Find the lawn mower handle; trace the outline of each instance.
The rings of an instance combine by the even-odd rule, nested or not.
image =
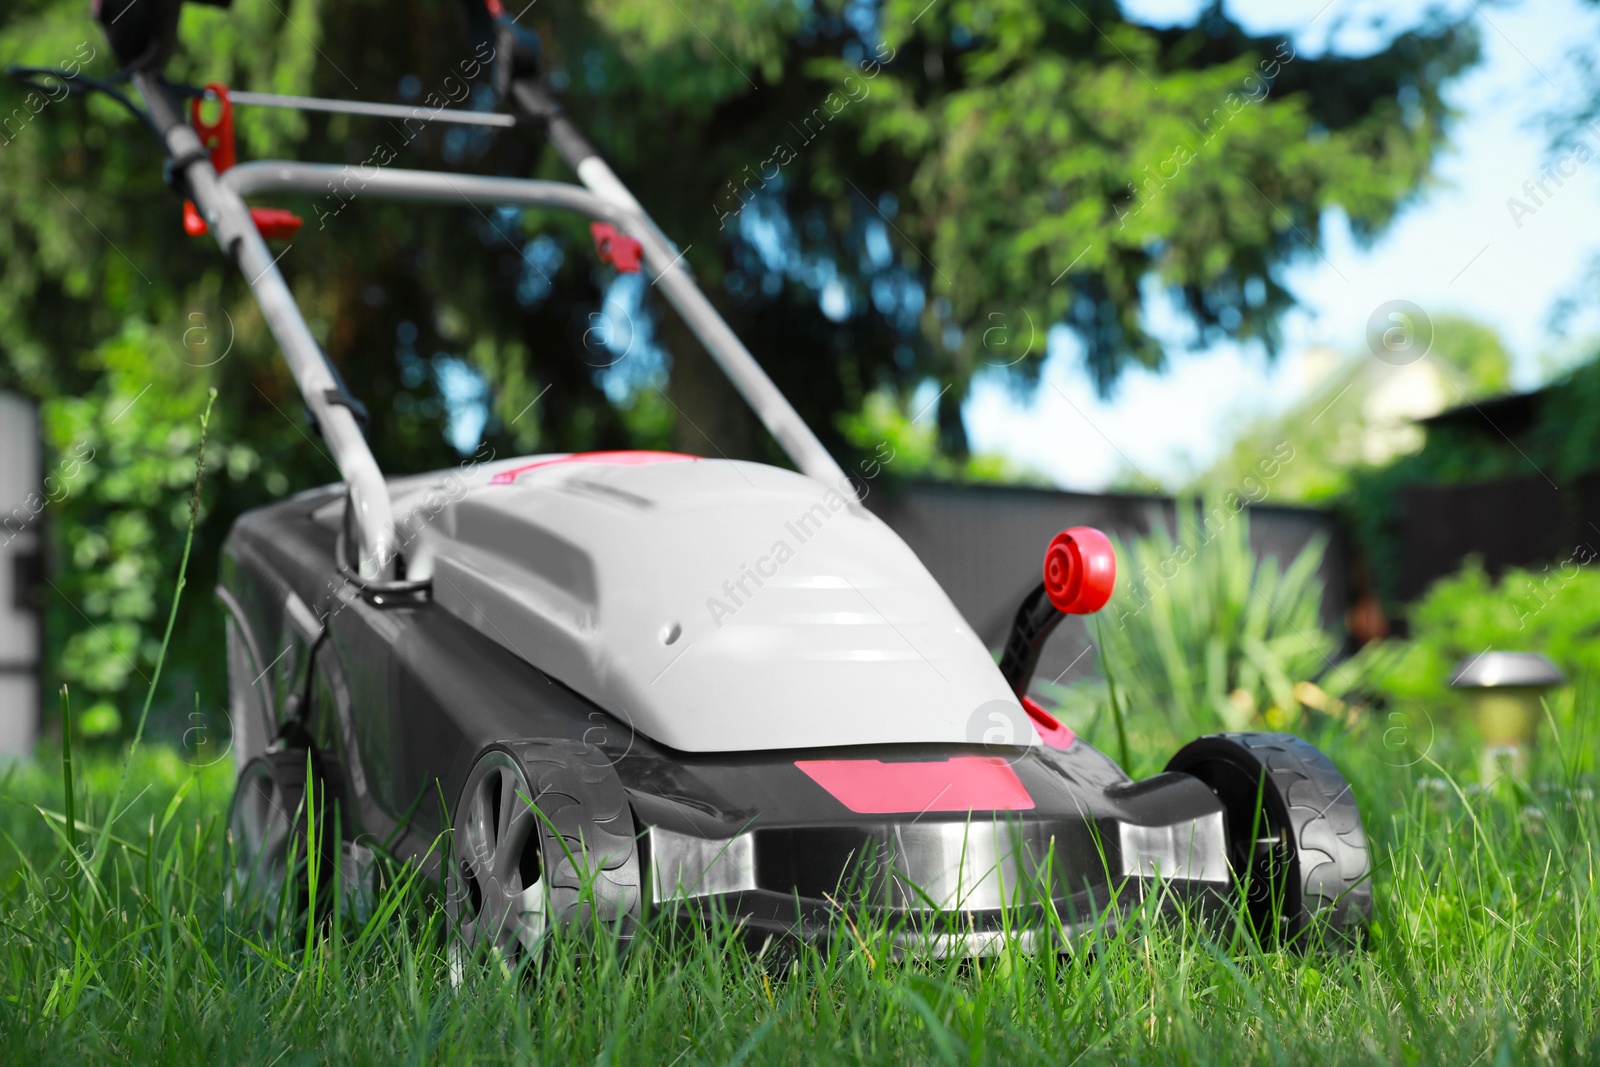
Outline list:
[[[156,70],[133,70],[129,75],[163,141],[175,176],[189,194],[224,253],[235,262],[253,292],[268,325],[285,356],[298,387],[348,486],[359,543],[358,573],[365,579],[384,580],[393,577],[398,546],[392,506],[385,480],[364,438],[350,395],[310,331],[242,197],[219,178],[209,154],[187,122],[169,86]]]
[[[637,206],[620,182],[615,183],[621,195],[603,196],[603,178],[586,189],[569,183],[376,167],[360,179],[360,195],[379,198],[479,204],[555,207],[612,224],[641,243],[645,265],[654,275],[654,281],[802,473],[853,496],[855,491],[845,474],[694,283],[682,264],[682,257]],[[264,161],[234,166],[220,178],[220,185],[239,197],[267,191],[313,193],[323,191],[346,175],[346,167],[283,161]],[[592,156],[586,172],[593,177],[605,163]]]
[[[233,169],[221,177],[160,71],[169,50],[178,0],[167,0],[161,46],[143,50],[128,72],[167,151],[174,181],[189,197],[221,247],[245,275],[315,421],[328,443],[349,490],[359,548],[358,572],[364,579],[385,581],[397,577],[398,539],[387,487],[355,414],[360,409],[308,328],[242,197],[253,188],[292,188],[306,165],[285,163]],[[535,72],[519,68],[509,80],[508,95],[524,117],[544,126],[552,145],[576,173],[594,202],[563,195],[549,187],[563,184],[500,180],[517,188],[504,202],[543,203],[610,220],[638,242],[659,288],[798,469],[854,500],[859,497],[848,477],[692,279],[679,252],[544,87]],[[406,182],[362,181],[364,191],[376,183],[395,195],[435,200],[424,172],[406,172]],[[470,175],[440,175],[445,184],[482,181]],[[257,179],[247,189],[243,181],[247,169]],[[396,174],[379,169],[379,179]]]
[[[842,469],[698,287],[684,266],[683,257],[537,78],[519,78],[511,82],[510,97],[524,116],[544,124],[550,143],[593,194],[628,215],[631,223],[624,228],[645,246],[647,258],[658,261],[656,283],[776,441],[802,473],[836,488],[851,500],[859,496]]]

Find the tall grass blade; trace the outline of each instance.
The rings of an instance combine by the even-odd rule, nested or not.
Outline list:
[[[1108,701],[1117,737],[1118,745],[1119,764],[1130,773],[1130,760],[1126,729],[1118,697],[1114,673],[1109,657],[1106,653],[1106,646],[1103,626],[1097,617],[1096,622],[1097,637],[1101,650],[1101,664],[1106,676],[1108,691]]]
[[[201,431],[196,453],[195,476],[191,492],[190,510],[183,550],[166,626],[144,702],[118,784],[113,794],[95,851],[94,870],[97,875],[112,828],[119,815],[118,807],[135,757],[139,749],[170,642],[183,592],[198,518],[205,466],[205,452],[209,430],[209,419],[217,394],[216,388],[208,390],[207,404],[200,417]]]
[[[75,854],[78,848],[75,803],[75,791],[73,771],[72,740],[72,724],[68,688],[64,683],[60,691],[60,701],[63,737],[62,764],[64,810],[66,819],[66,833],[71,848]]]

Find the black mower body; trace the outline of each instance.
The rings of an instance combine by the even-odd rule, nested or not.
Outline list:
[[[676,752],[473,628],[422,593],[374,594],[339,574],[340,487],[328,487],[250,512],[239,519],[226,540],[219,596],[228,608],[236,722],[257,716],[271,744],[309,744],[341,802],[346,839],[374,840],[436,872],[446,856],[453,808],[478,755],[497,743],[559,739],[599,750],[625,788],[645,870],[661,832],[721,842],[749,835],[754,885],[648,902],[698,912],[717,907],[743,919],[752,932],[813,935],[827,929],[841,905],[893,910],[924,926],[942,913],[929,902],[959,896],[963,921],[978,932],[999,927],[1006,905],[1049,899],[1067,927],[1086,928],[1142,898],[1159,880],[1122,853],[1126,827],[1189,825],[1224,811],[1214,793],[1193,776],[1168,773],[1135,784],[1113,761],[1079,738],[1064,747],[927,744],[719,753]],[[811,759],[928,763],[963,758],[1005,762],[1033,800],[1030,809],[1013,811],[868,813],[853,811],[797,766]],[[1012,882],[965,864],[973,885],[969,894],[951,884],[950,842],[996,833],[1015,851],[985,861]],[[1208,880],[1166,880],[1171,898],[1223,903],[1229,883],[1213,866]]]

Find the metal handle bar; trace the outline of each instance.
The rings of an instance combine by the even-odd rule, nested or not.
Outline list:
[[[504,113],[445,108],[431,108],[419,105],[403,105],[337,100],[314,97],[230,90],[229,99],[235,105],[271,107],[292,110],[438,123],[506,128],[516,127],[520,124],[516,116]],[[206,92],[207,98],[214,98],[213,94]]]
[[[392,505],[384,479],[328,359],[312,335],[290,291],[240,195],[221,181],[195,131],[184,121],[166,83],[153,71],[134,71],[130,79],[143,98],[170,157],[220,247],[239,267],[250,287],[348,487],[360,543],[359,569],[363,578],[391,577],[398,548]]]
[[[237,165],[221,175],[220,184],[242,197],[259,192],[322,193],[342,185],[346,193],[386,199],[548,207],[566,210],[612,223],[642,243],[645,263],[660,288],[801,472],[853,496],[853,489],[839,466],[691,279],[679,255],[639,208],[569,183],[375,167],[360,168],[282,161],[264,161]]]
[[[555,207],[611,222],[641,243],[645,263],[658,286],[800,472],[855,498],[853,486],[828,452],[694,282],[678,253],[618,178],[558,111],[550,124],[560,148],[589,189],[567,183],[373,167],[355,168],[282,161],[243,164],[219,175],[194,131],[184,121],[169,86],[155,73],[137,71],[131,76],[177,170],[216,240],[242,271],[348,486],[362,552],[357,568],[364,579],[392,577],[398,548],[393,511],[386,484],[327,357],[316,342],[244,202],[244,195],[264,191],[323,192],[341,182],[347,192],[393,199]]]

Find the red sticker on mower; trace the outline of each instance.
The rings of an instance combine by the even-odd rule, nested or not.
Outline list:
[[[853,812],[874,814],[1008,810],[1030,810],[1035,803],[1011,766],[1001,758],[968,756],[936,762],[884,762],[876,760],[796,760],[797,767]]]
[[[519,475],[532,470],[557,465],[588,463],[615,466],[645,466],[663,463],[700,459],[701,457],[682,453],[642,450],[624,451],[575,452],[569,455],[539,460],[495,474],[490,480],[491,485],[507,485],[515,483]]]

